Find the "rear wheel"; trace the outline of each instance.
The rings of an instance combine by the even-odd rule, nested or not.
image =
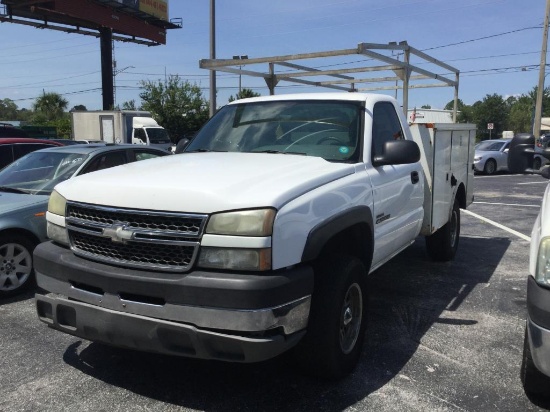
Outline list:
[[[367,272],[363,264],[358,258],[344,255],[335,255],[321,260],[316,266],[315,285],[307,333],[294,352],[296,362],[308,373],[320,377],[330,379],[339,379],[350,373],[354,369],[358,362],[363,344],[367,319],[365,284]]]
[[[525,392],[530,394],[542,396],[543,395],[547,397],[550,395],[550,378],[537,369],[533,361],[529,345],[527,329],[526,328],[524,339],[523,356],[521,368],[521,379]]]
[[[453,259],[458,248],[460,233],[460,210],[458,200],[455,199],[449,221],[432,235],[426,237],[426,245],[428,254],[433,261],[448,261]]]
[[[484,169],[484,173],[488,175],[491,175],[495,173],[497,168],[496,161],[493,159],[488,159],[485,164]]]
[[[33,263],[32,254],[35,244],[24,236],[17,235],[0,235],[0,297],[12,295],[18,293],[34,283],[34,279]]]
[[[541,167],[541,159],[537,157],[535,157],[533,161],[533,169],[535,170],[539,170]]]

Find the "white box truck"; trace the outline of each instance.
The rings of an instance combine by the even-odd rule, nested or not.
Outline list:
[[[46,293],[36,295],[38,317],[54,329],[80,337],[117,346],[167,354],[237,362],[255,362],[272,358],[292,348],[299,362],[319,376],[338,378],[350,372],[358,361],[366,333],[368,275],[414,242],[420,233],[426,236],[427,251],[434,261],[452,260],[459,245],[460,211],[473,201],[473,165],[475,125],[455,124],[409,125],[397,101],[385,95],[352,93],[322,93],[263,97],[234,101],[217,112],[191,142],[183,154],[129,164],[104,174],[84,175],[59,184],[51,195],[47,216],[49,241],[38,246],[34,254],[37,283]],[[173,176],[187,176],[182,182]]]
[[[171,149],[172,143],[165,129],[156,122],[152,117],[150,112],[145,111],[112,110],[114,111],[71,111],[72,129],[72,138],[75,140],[102,140],[107,143],[112,143],[145,144],[163,148],[167,150]]]

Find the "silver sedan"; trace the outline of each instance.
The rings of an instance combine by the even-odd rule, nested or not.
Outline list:
[[[504,139],[495,139],[483,141],[476,145],[474,159],[474,168],[476,172],[481,172],[490,175],[498,171],[507,171],[508,167],[507,163],[508,157],[508,152],[511,139],[508,138]]]

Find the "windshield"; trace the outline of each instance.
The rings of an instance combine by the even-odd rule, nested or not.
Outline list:
[[[170,140],[166,131],[164,128],[146,128],[147,134],[149,138],[150,142],[154,143],[155,142],[166,142]]]
[[[31,194],[50,195],[55,185],[73,176],[76,171],[84,162],[88,156],[87,154],[64,152],[62,153],[47,151],[41,151],[33,152],[19,159],[0,171],[0,185],[4,190],[11,189]]]
[[[483,151],[498,151],[503,147],[506,142],[502,142],[498,141],[497,142],[493,141],[483,141],[476,145],[476,150]]]
[[[358,161],[360,152],[359,126],[362,110],[360,102],[334,101],[272,101],[240,104],[225,106],[203,127],[184,152],[203,151],[253,152],[282,153],[297,154],[320,157],[330,161],[345,162]]]

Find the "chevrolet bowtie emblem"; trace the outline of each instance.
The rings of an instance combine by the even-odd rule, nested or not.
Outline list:
[[[121,224],[114,224],[109,227],[103,228],[102,232],[102,236],[111,238],[112,241],[118,243],[124,243],[127,241],[133,239],[134,231],[126,229],[126,226]]]

